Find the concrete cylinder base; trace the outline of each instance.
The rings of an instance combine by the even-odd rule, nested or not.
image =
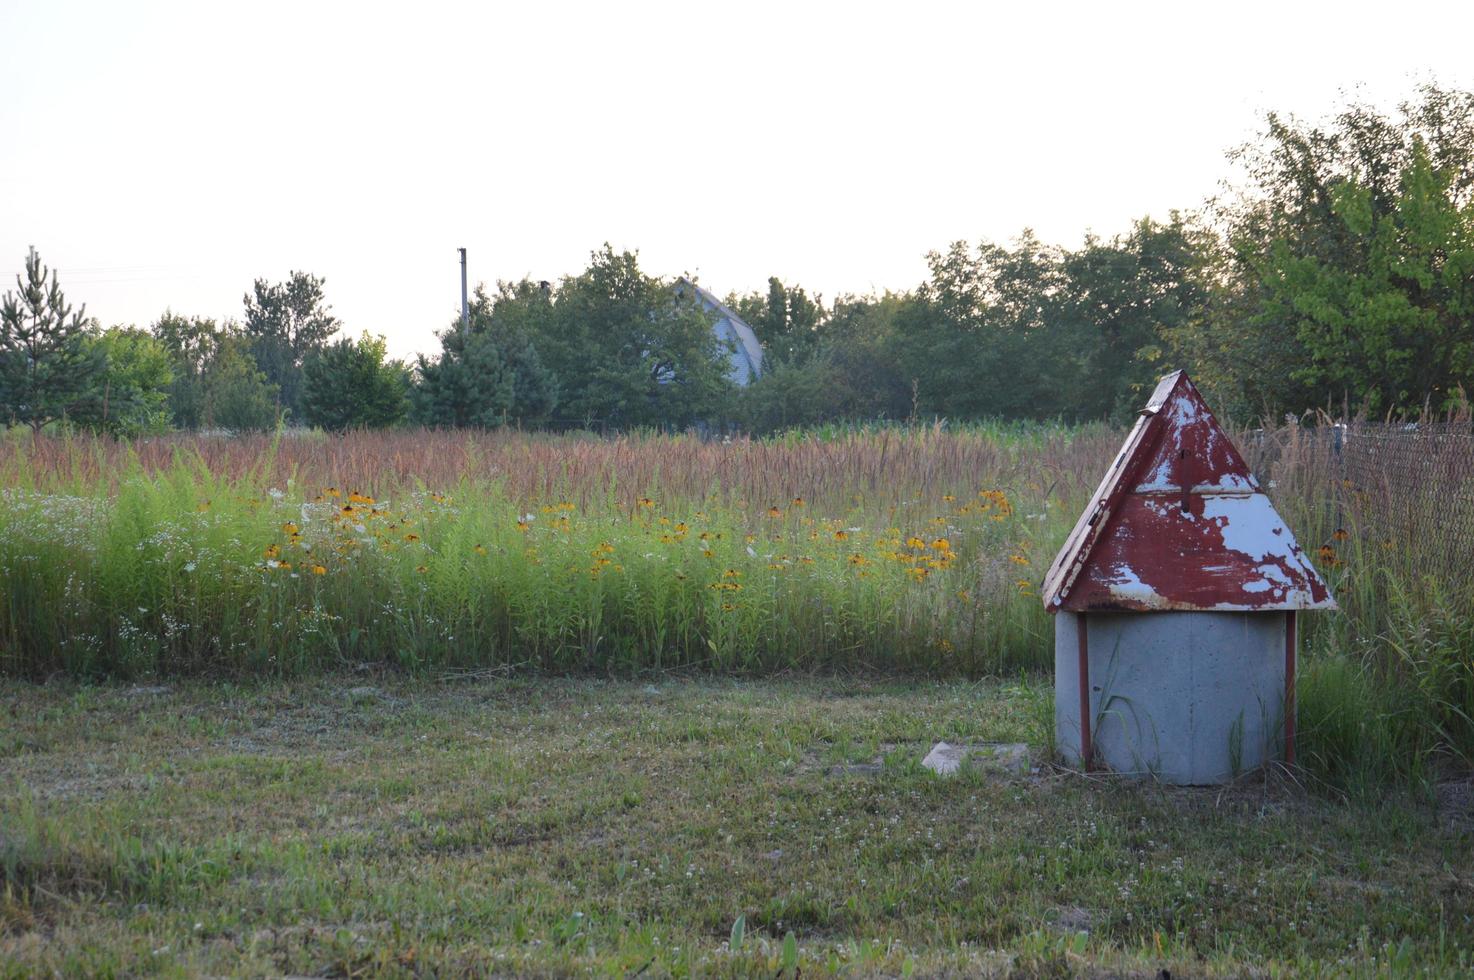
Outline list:
[[[1222,783],[1281,755],[1284,734],[1286,613],[1282,612],[1178,612],[1087,613],[1090,728],[1095,768],[1154,777],[1168,783],[1197,785]],[[1055,615],[1055,718],[1057,751],[1067,766],[1081,766],[1078,627],[1081,615],[1062,611]]]

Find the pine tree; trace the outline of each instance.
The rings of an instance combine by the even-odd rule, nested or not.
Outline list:
[[[27,258],[24,278],[17,276],[18,293],[6,292],[0,304],[0,412],[13,424],[27,424],[37,433],[49,422],[61,418],[86,399],[95,398],[104,367],[99,349],[89,349],[85,342],[88,325],[84,306],[74,312],[66,302],[55,273],[42,264],[34,247]]]

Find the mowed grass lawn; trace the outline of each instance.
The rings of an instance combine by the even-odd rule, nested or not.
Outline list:
[[[1415,793],[1354,802],[1272,772],[1220,790],[1171,788],[1060,773],[1043,763],[1052,701],[1047,680],[979,684],[800,678],[757,682],[673,677],[636,681],[470,678],[413,681],[343,676],[252,685],[180,682],[165,689],[0,682],[0,974],[623,975],[775,975],[785,971],[858,975],[1109,974],[1460,973],[1474,967],[1474,844],[1466,817]],[[1036,772],[936,777],[918,762],[936,739],[1026,741],[1036,746]]]

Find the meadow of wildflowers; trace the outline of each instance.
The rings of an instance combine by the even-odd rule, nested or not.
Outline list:
[[[1052,631],[1034,590],[1088,480],[1075,477],[1068,448],[1100,457],[1101,439],[1047,430],[1024,437],[918,431],[810,442],[717,444],[661,436],[595,443],[556,438],[420,434],[425,441],[454,439],[457,472],[403,473],[404,454],[422,449],[405,436],[348,436],[335,447],[354,451],[336,463],[318,440],[272,442],[240,466],[240,445],[206,446],[185,440],[132,453],[99,443],[11,448],[0,527],[0,566],[9,599],[0,612],[2,670],[14,674],[134,675],[176,672],[288,672],[359,663],[421,668],[532,667],[563,672],[692,666],[749,671],[783,668],[882,669],[977,675],[1045,665]],[[805,456],[829,457],[835,466],[821,469]]]
[[[933,427],[806,432],[759,442],[641,434],[611,440],[515,433],[398,432],[221,439],[183,436],[139,442],[10,438],[0,443],[0,673],[24,678],[171,675],[275,676],[366,665],[422,672],[495,669],[572,673],[682,668],[751,673],[797,670],[872,671],[967,677],[1046,671],[1052,662],[1052,625],[1035,592],[1044,570],[1120,444],[1121,433],[1102,427]],[[1450,757],[1474,761],[1474,600],[1434,534],[1396,537],[1379,528],[1376,488],[1344,494],[1318,443],[1290,432],[1261,478],[1340,599],[1341,611],[1305,618],[1300,698],[1302,755],[1321,771],[1374,781]],[[1447,487],[1429,488],[1430,514]]]

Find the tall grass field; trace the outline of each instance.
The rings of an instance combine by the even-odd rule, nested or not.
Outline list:
[[[975,677],[1046,671],[1052,662],[1052,625],[1036,593],[1043,573],[1124,436],[1106,427],[935,426],[817,431],[762,441],[647,435],[608,440],[515,433],[405,432],[232,438],[179,436],[137,443],[12,437],[0,444],[0,673],[17,677],[282,676],[370,664],[417,672],[487,670],[622,674],[678,668],[762,674],[786,670]],[[1273,445],[1260,467],[1278,507],[1332,585],[1342,610],[1306,617],[1300,696],[1302,754],[1312,769],[1339,782],[1373,784],[1474,755],[1474,602],[1457,553],[1438,549],[1436,491],[1428,535],[1391,535],[1377,521],[1376,487],[1349,489],[1313,431],[1257,433],[1253,446]]]

